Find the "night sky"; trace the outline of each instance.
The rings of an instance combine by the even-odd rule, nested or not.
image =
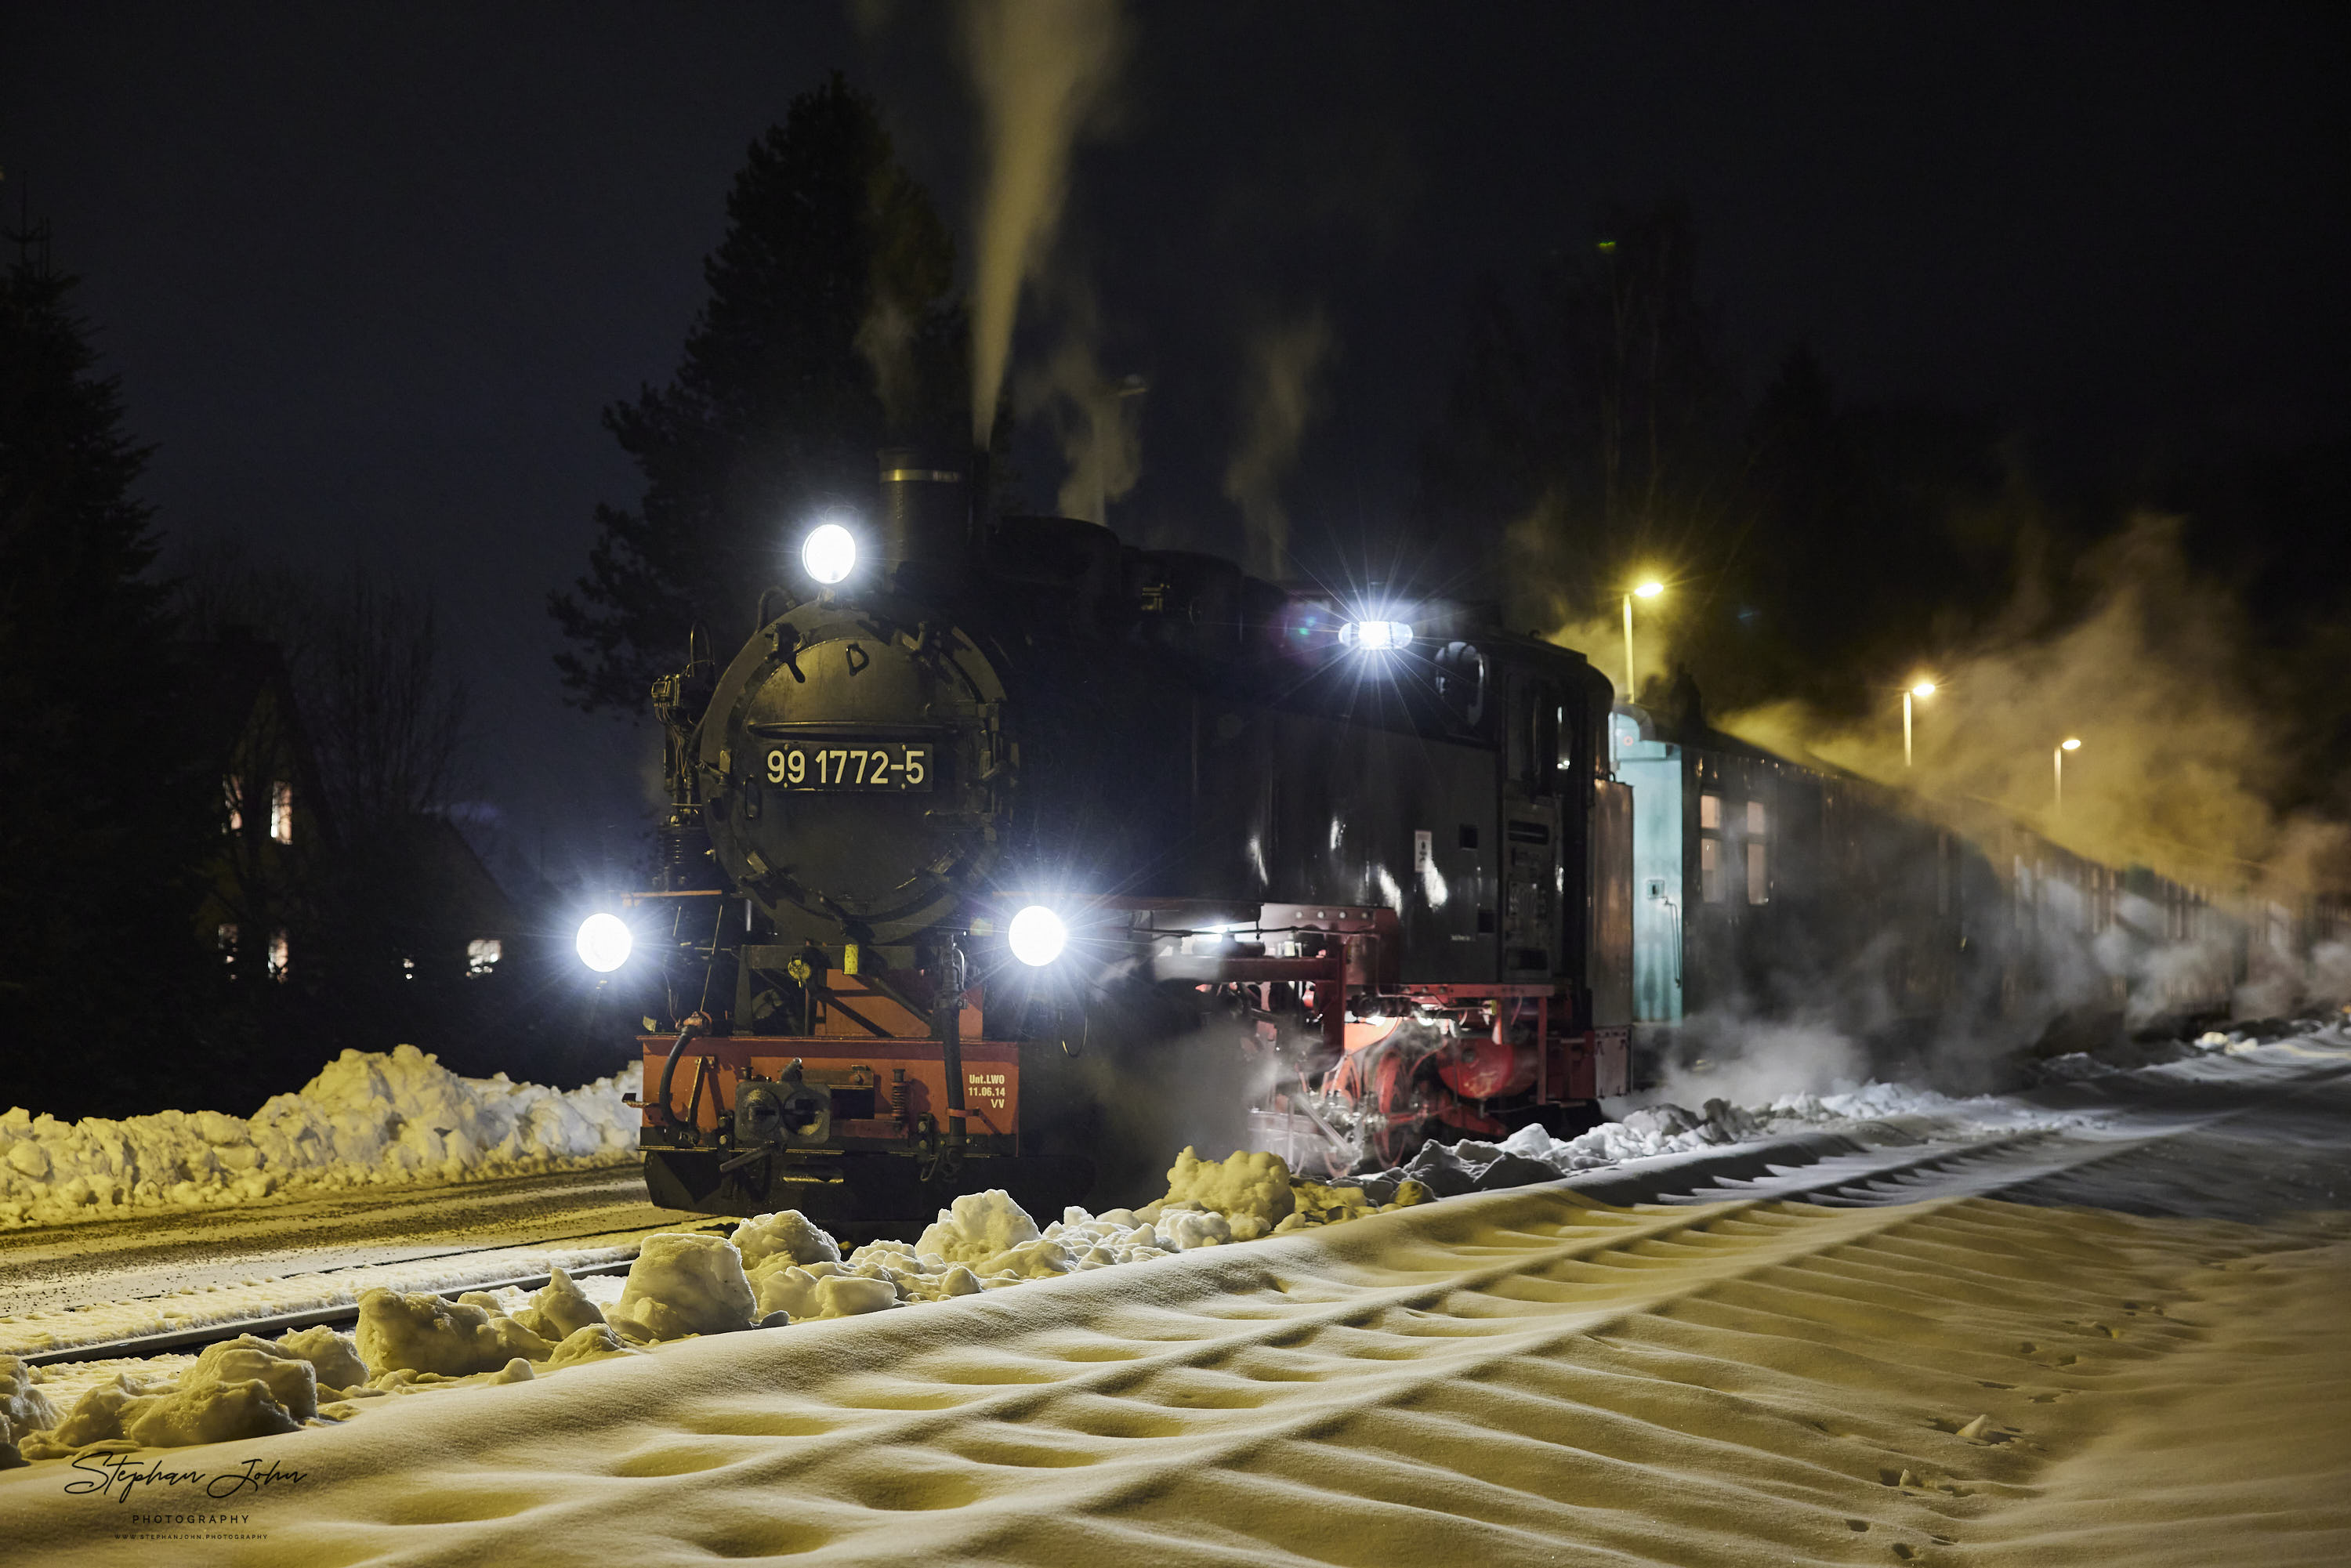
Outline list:
[[[1699,272],[1750,392],[1792,344],[1809,343],[1844,394],[1993,411],[2045,470],[2120,476],[2343,435],[2351,424],[2346,36],[2334,7],[1520,6],[1468,5],[1139,6],[1112,110],[1077,155],[1056,269],[1096,296],[1102,367],[1145,376],[1142,483],[1111,519],[1128,537],[1232,550],[1240,527],[1221,479],[1239,437],[1239,386],[1255,333],[1320,308],[1334,337],[1319,413],[1284,493],[1301,547],[1333,549],[1402,515],[1416,484],[1416,446],[1444,399],[1469,282],[1483,270],[1520,277],[1548,250],[1590,243],[1600,203],[1686,199],[1704,246]],[[543,598],[582,569],[595,501],[633,502],[636,476],[598,422],[601,406],[671,372],[745,146],[833,66],[878,95],[908,162],[967,236],[977,124],[944,5],[429,5],[26,7],[0,56],[0,194],[49,223],[140,438],[157,446],[145,492],[172,541],[233,536],[256,556],[331,573],[363,559],[434,590],[476,703],[470,795],[559,876],[632,849],[654,770],[652,730],[562,707]],[[1020,449],[1040,506],[1059,483],[1050,445]],[[1030,313],[1015,372],[1057,325]]]

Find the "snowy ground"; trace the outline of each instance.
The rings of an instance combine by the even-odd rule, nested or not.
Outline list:
[[[1636,1560],[2344,1561],[2351,1543],[2338,1476],[2351,1458],[2351,1374],[2337,1331],[2351,1282],[2351,1043],[2333,1032],[1975,1103],[1893,1093],[1742,1123],[1726,1108],[1677,1128],[1663,1114],[1615,1133],[1630,1160],[1588,1169],[1553,1143],[1461,1147],[1425,1169],[1465,1196],[1368,1214],[1378,1196],[1278,1184],[1250,1161],[1193,1166],[1156,1208],[1028,1228],[1000,1205],[971,1204],[911,1247],[828,1260],[820,1239],[789,1223],[645,1247],[635,1277],[455,1308],[382,1296],[361,1366],[319,1338],[173,1363],[180,1387],[119,1394],[136,1436],[0,1476],[0,1534],[33,1548],[131,1556],[528,1560],[559,1539],[649,1562],[801,1552],[841,1561],[930,1556],[1054,1562],[1114,1551],[1145,1561]],[[286,1435],[159,1449],[263,1403],[299,1408],[305,1385],[328,1415]],[[102,1382],[86,1368],[0,1392],[0,1412]],[[1543,1167],[1538,1186],[1497,1188],[1509,1160]],[[246,1461],[302,1479],[248,1485]],[[789,1326],[720,1334],[781,1309]],[[204,1483],[123,1478],[203,1472]]]

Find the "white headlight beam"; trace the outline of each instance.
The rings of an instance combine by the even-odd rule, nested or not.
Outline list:
[[[828,587],[843,581],[854,570],[859,553],[856,538],[848,528],[838,523],[824,523],[812,529],[802,543],[801,562],[810,578]]]
[[[1029,905],[1014,915],[1008,929],[1008,941],[1014,956],[1026,965],[1039,968],[1052,963],[1065,951],[1068,936],[1066,925],[1058,915],[1043,905]]]
[[[588,967],[599,973],[611,974],[626,963],[633,945],[633,935],[627,923],[611,913],[599,913],[590,915],[580,926],[575,944],[577,954]]]

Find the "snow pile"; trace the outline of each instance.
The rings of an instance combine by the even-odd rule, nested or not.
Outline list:
[[[1401,1179],[1417,1180],[1442,1197],[1549,1181],[1628,1162],[1901,1114],[1937,1116],[1983,1109],[1989,1101],[1959,1101],[1928,1090],[1876,1082],[1825,1095],[1809,1092],[1783,1097],[1764,1107],[1750,1108],[1710,1098],[1696,1112],[1664,1101],[1646,1106],[1571,1138],[1557,1139],[1531,1124],[1498,1143],[1470,1139],[1450,1145],[1426,1144],[1404,1166],[1362,1177],[1364,1190],[1378,1194]]]
[[[461,1376],[498,1370],[516,1359],[547,1359],[556,1347],[507,1316],[476,1302],[455,1301],[429,1293],[402,1293],[377,1288],[360,1298],[356,1352],[375,1372],[411,1371]]]
[[[738,1248],[727,1239],[706,1233],[663,1233],[646,1238],[612,1319],[623,1334],[644,1342],[738,1331],[756,1326],[760,1312]]]
[[[13,1468],[25,1462],[17,1446],[22,1439],[56,1425],[59,1415],[40,1385],[40,1371],[12,1356],[0,1356],[0,1469]]]
[[[635,1156],[637,1116],[622,1103],[625,1089],[619,1075],[566,1092],[538,1085],[461,1077],[405,1044],[389,1054],[346,1051],[298,1092],[275,1096],[249,1121],[216,1112],[170,1111],[120,1121],[93,1118],[69,1124],[16,1107],[0,1117],[0,1224],[50,1223],[116,1214],[125,1207],[199,1207],[252,1202],[296,1187],[336,1188],[416,1181],[459,1181],[625,1161]]]
[[[1008,1254],[1019,1246],[1040,1239],[1040,1233],[1032,1218],[1002,1189],[957,1197],[922,1234],[914,1248],[915,1253],[934,1253],[951,1262],[977,1262]]]
[[[289,1352],[284,1343],[246,1335],[207,1347],[179,1379],[151,1384],[126,1373],[84,1394],[64,1418],[18,1437],[16,1446],[26,1459],[60,1458],[95,1444],[125,1444],[141,1448],[180,1447],[292,1432],[319,1416],[319,1369],[311,1360]]]
[[[1268,1152],[1234,1152],[1221,1165],[1203,1162],[1187,1145],[1169,1172],[1169,1191],[1163,1205],[1192,1203],[1227,1218],[1235,1239],[1251,1239],[1268,1233],[1292,1214],[1295,1205],[1290,1175],[1284,1162]]]

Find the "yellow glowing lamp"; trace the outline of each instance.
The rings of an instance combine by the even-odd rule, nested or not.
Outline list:
[[[2077,737],[2068,737],[2061,742],[2061,749],[2067,751],[2075,751],[2081,747],[2082,742]]]
[[[1664,591],[1664,585],[1660,582],[1653,580],[1642,583],[1633,590],[1635,596],[1645,599],[1656,598]]]
[[[1935,684],[1929,681],[1921,681],[1910,688],[1912,695],[1922,698],[1931,696],[1938,689]]]

